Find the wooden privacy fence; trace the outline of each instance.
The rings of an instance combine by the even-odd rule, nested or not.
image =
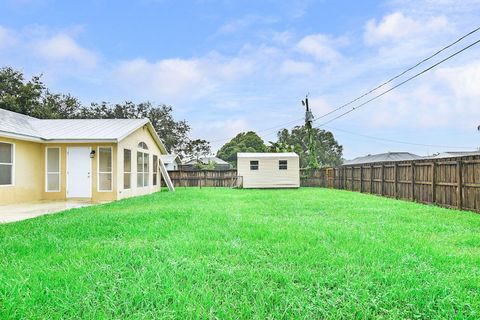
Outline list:
[[[326,168],[315,170],[300,169],[300,185],[304,187],[325,187],[369,193],[388,197],[425,203],[433,203],[441,206],[475,211],[480,212],[480,156],[441,159],[430,159],[410,161],[376,163],[357,165],[347,165],[334,168]],[[238,176],[236,170],[228,170],[226,171],[169,171],[170,177],[175,187],[238,187],[242,185],[242,178]]]
[[[439,159],[430,159],[410,161],[377,163],[358,165],[347,165],[334,168],[334,178],[333,187],[336,188],[375,194],[383,196],[426,203],[433,203],[441,206],[475,211],[480,212],[480,156],[471,156],[470,157]]]
[[[241,185],[242,181],[241,177],[237,176],[237,170],[227,170],[223,171],[213,170],[198,170],[196,171],[169,171],[170,178],[175,187],[237,187]],[[162,185],[164,183],[162,179]]]

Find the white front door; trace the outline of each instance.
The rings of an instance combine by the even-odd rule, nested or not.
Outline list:
[[[91,147],[68,147],[67,152],[67,198],[91,198],[91,159],[90,157]]]

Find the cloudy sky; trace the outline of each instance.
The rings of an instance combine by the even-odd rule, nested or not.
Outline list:
[[[2,0],[0,4],[0,64],[13,66],[23,71],[29,76],[42,73],[45,82],[55,91],[72,93],[86,103],[97,101],[119,102],[129,100],[138,102],[146,100],[173,105],[177,119],[186,119],[192,126],[192,138],[206,138],[217,148],[238,132],[255,129],[267,141],[275,139],[278,126],[287,123],[289,128],[301,122],[303,112],[300,102],[306,93],[310,93],[312,109],[317,117],[355,98],[480,25],[480,0],[398,0],[388,1],[238,0],[196,0],[191,1],[165,0],[110,1],[102,0],[67,1],[55,0]],[[346,158],[372,153],[392,151],[408,151],[423,155],[446,150],[474,149],[480,147],[480,133],[475,129],[480,123],[480,44],[404,86],[328,125],[344,148]],[[430,65],[480,38],[479,31],[426,65]],[[386,140],[432,145],[426,146],[403,144]],[[316,121],[321,124],[335,115]]]

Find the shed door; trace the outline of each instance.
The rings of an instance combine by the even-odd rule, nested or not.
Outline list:
[[[91,148],[87,147],[69,147],[67,150],[67,198],[91,198],[91,161],[90,156]]]

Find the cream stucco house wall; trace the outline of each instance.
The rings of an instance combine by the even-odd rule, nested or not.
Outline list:
[[[299,156],[295,153],[237,153],[237,164],[238,176],[242,177],[243,185],[244,188],[298,188],[300,184]]]
[[[160,155],[168,153],[148,119],[110,119],[88,120],[42,120],[0,109],[0,204],[7,204],[41,200],[87,199],[93,201],[108,201],[160,191]]]

